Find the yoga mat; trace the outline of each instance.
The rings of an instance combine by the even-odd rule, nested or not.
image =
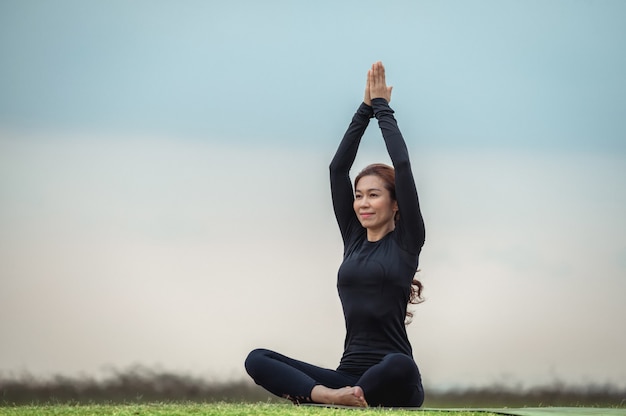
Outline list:
[[[433,412],[449,413],[464,412],[480,412],[514,416],[555,416],[559,415],[568,416],[626,416],[626,408],[602,408],[580,407],[556,407],[512,408],[406,408],[408,407],[396,408],[383,407],[375,408],[376,407],[363,408],[348,406],[332,405],[309,403],[302,404],[302,406],[311,406],[348,409],[357,410],[365,410],[380,409],[385,411],[394,410],[405,410],[420,412],[424,411]]]
[[[447,412],[470,411],[490,412],[503,415],[522,416],[557,416],[555,415],[572,416],[626,416],[626,409],[577,407],[541,407],[539,408],[489,408],[473,409],[469,408],[461,409],[444,409],[424,408],[423,410]]]

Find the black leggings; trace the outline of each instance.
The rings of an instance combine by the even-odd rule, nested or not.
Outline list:
[[[418,368],[411,356],[399,353],[393,353],[388,355],[379,363],[371,367],[360,376],[334,370],[321,368],[301,361],[295,360],[270,350],[262,349],[256,349],[249,354],[245,362],[246,370],[256,383],[275,395],[288,399],[296,403],[303,403],[312,402],[311,392],[315,385],[321,385],[335,389],[347,386],[358,386],[362,388],[366,400],[370,406],[420,407],[424,400],[424,393]]]

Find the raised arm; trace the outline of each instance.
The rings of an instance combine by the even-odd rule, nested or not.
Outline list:
[[[354,194],[349,173],[355,159],[361,139],[369,123],[370,118],[373,117],[373,111],[371,106],[364,101],[359,107],[354,115],[350,124],[330,164],[330,176],[331,192],[335,216],[345,245],[347,241],[347,236],[357,227],[361,227],[353,208]]]
[[[419,252],[425,241],[425,230],[420,208],[418,196],[411,168],[408,151],[405,142],[396,122],[393,111],[389,106],[392,88],[386,85],[384,68],[381,62],[376,62],[368,74],[372,104],[374,115],[377,119],[390,157],[395,170],[396,194],[400,215],[396,230],[400,240],[408,251]]]

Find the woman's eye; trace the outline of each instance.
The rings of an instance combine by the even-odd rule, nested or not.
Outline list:
[[[358,193],[356,196],[355,194],[355,199],[360,199],[361,197],[360,193],[359,195]]]

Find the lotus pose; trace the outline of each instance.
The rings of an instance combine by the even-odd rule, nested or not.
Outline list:
[[[422,285],[414,278],[425,237],[425,230],[406,146],[389,105],[392,89],[386,85],[385,70],[381,62],[376,62],[368,72],[364,99],[353,118],[330,165],[330,177],[333,206],[344,246],[343,262],[339,268],[337,286],[344,313],[346,332],[343,355],[337,370],[321,368],[265,349],[256,349],[249,354],[245,362],[246,370],[256,383],[275,395],[289,399],[295,403],[313,403],[356,406],[374,406],[417,407],[423,405],[424,395],[420,373],[412,355],[412,349],[406,332],[407,306],[420,300]],[[393,167],[377,163],[368,166],[356,176],[353,189],[349,175],[362,136],[372,117],[377,118]]]

